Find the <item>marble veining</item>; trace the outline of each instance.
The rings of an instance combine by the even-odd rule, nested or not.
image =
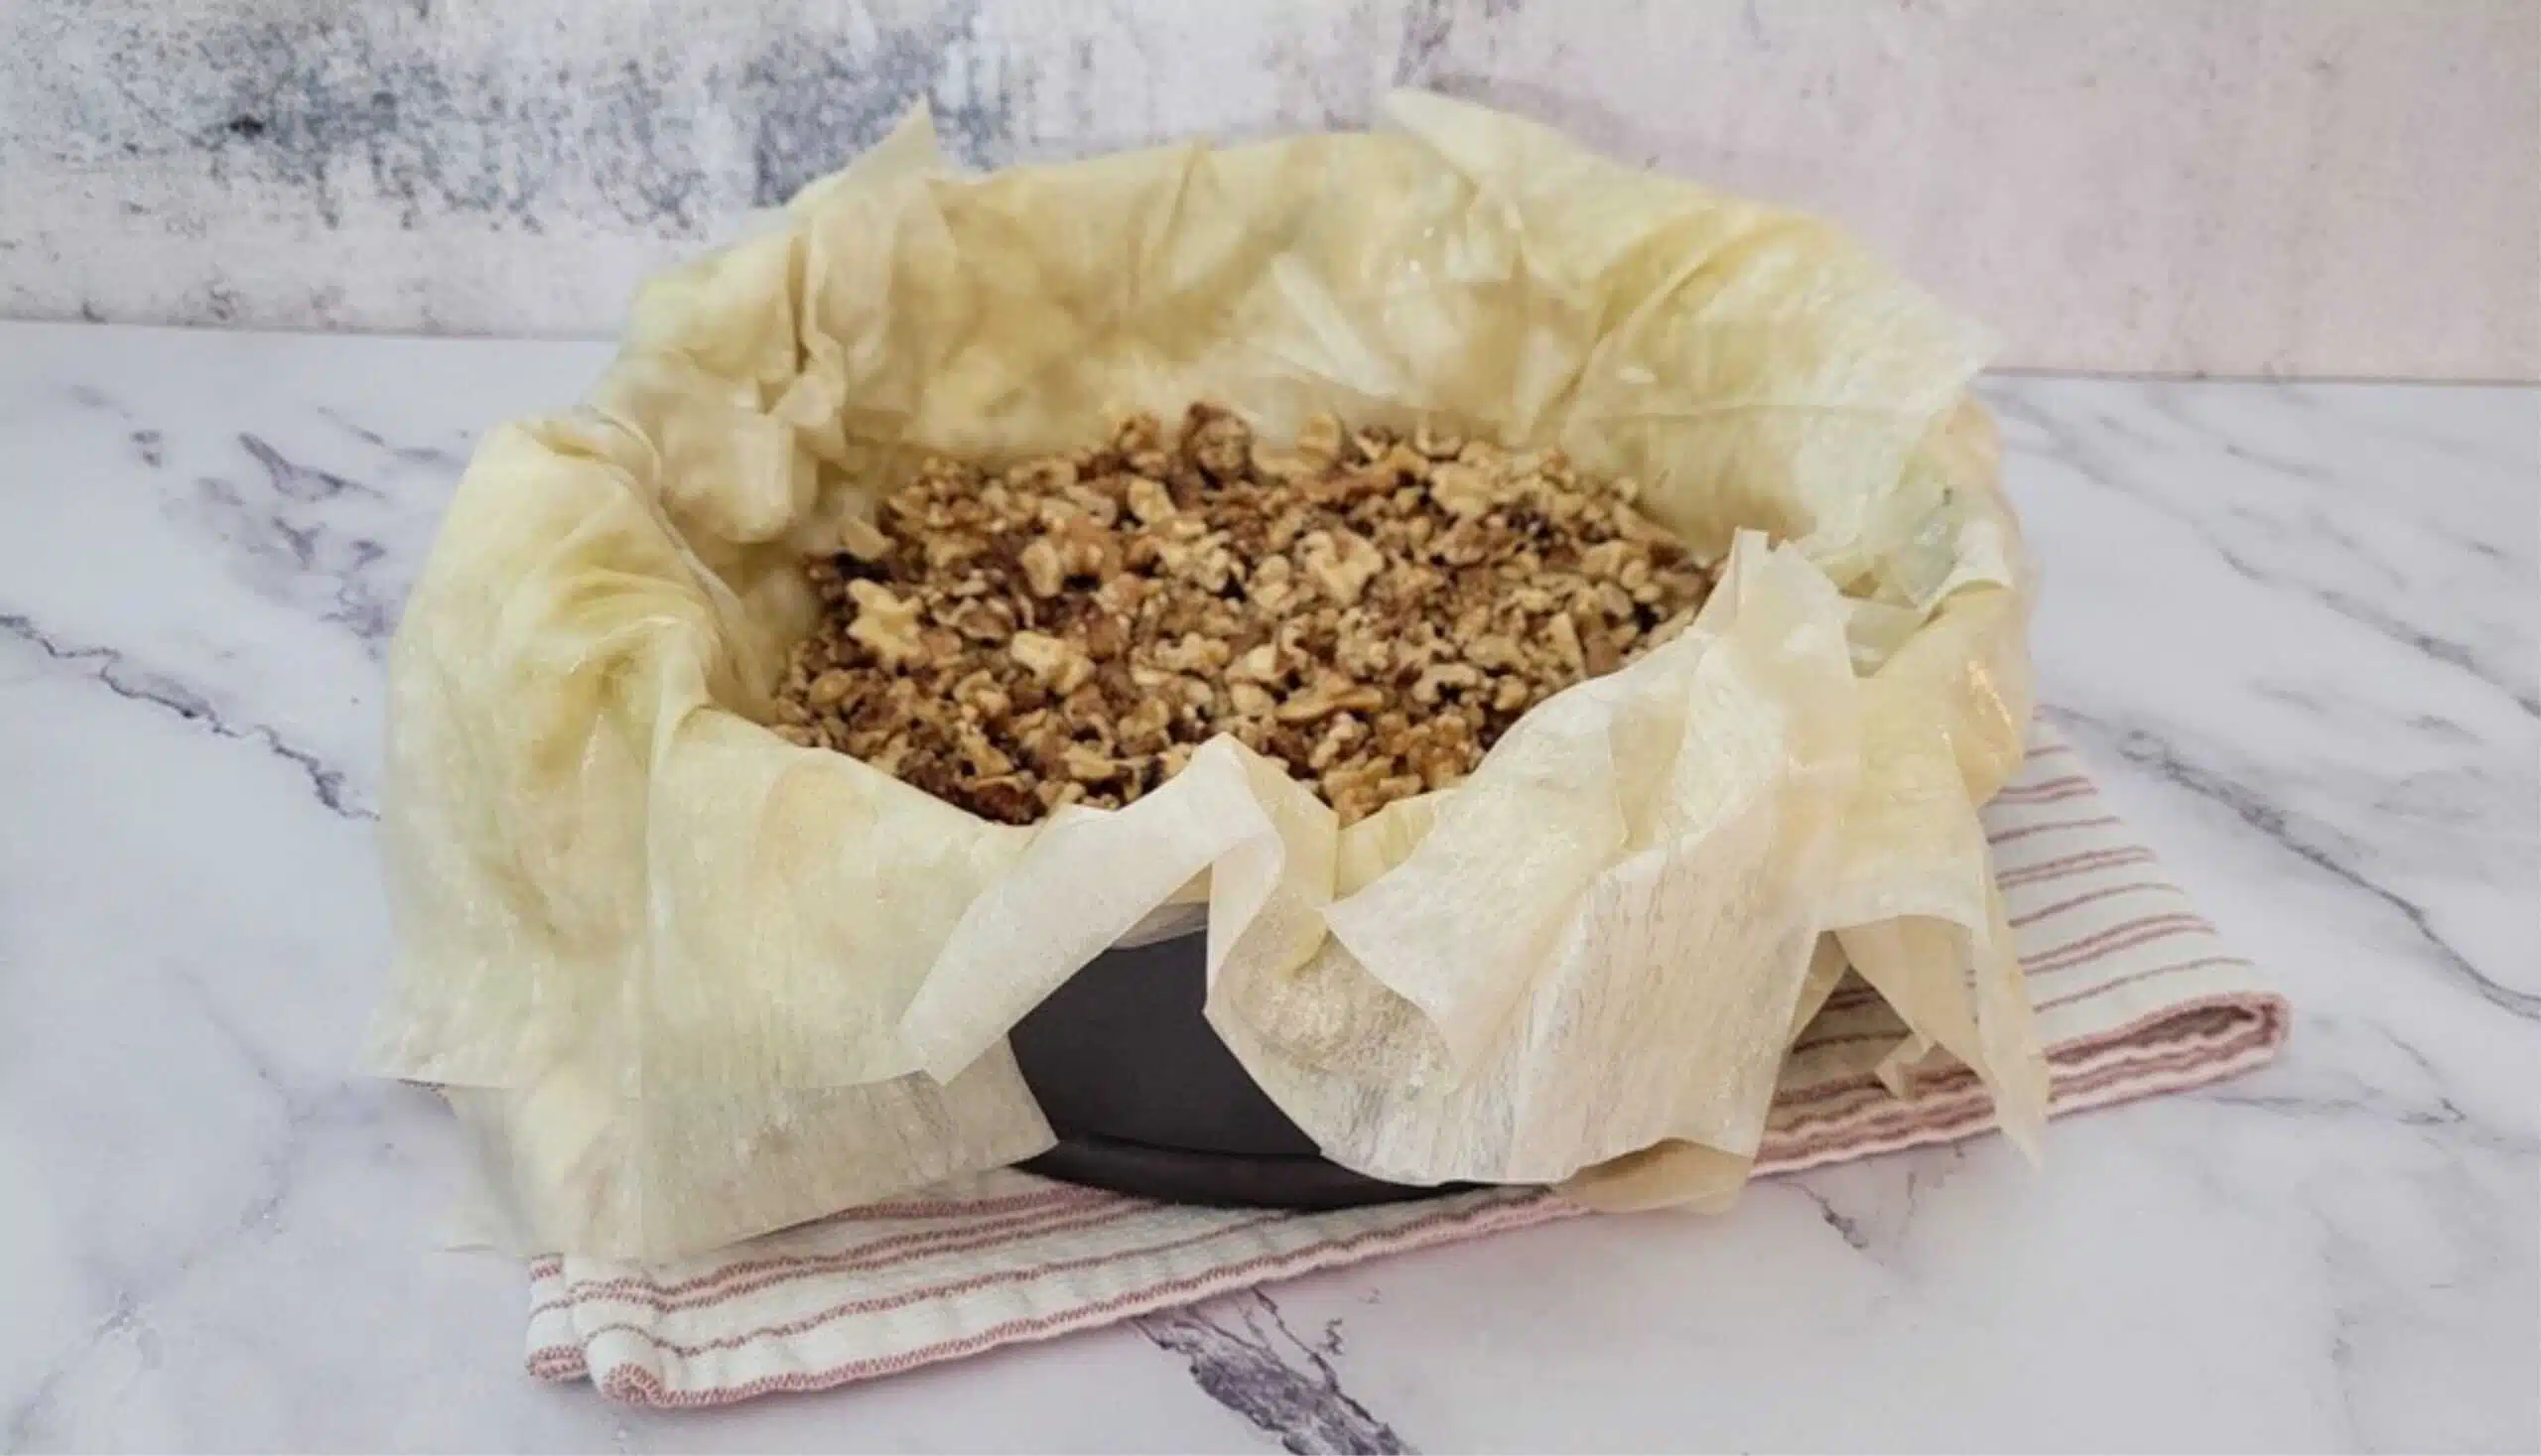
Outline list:
[[[68,643],[46,633],[25,615],[0,613],[0,632],[33,649],[51,662],[74,668],[124,700],[154,705],[217,737],[258,743],[274,755],[298,766],[322,808],[340,817],[376,820],[375,810],[347,800],[343,772],[321,761],[312,751],[286,740],[271,726],[225,720],[213,702],[176,680],[134,668],[117,649]]]
[[[1330,1320],[1312,1343],[1291,1332],[1270,1294],[1255,1289],[1195,1307],[1140,1317],[1133,1324],[1151,1344],[1186,1361],[1193,1380],[1212,1397],[1298,1456],[1322,1452],[1404,1453],[1411,1450],[1398,1433],[1343,1390],[1331,1360],[1344,1352],[1340,1320]]]
[[[2541,987],[2529,916],[2541,875],[2541,727],[2532,636],[2541,561],[2532,508],[2541,391],[1995,379],[2013,489],[2048,570],[2036,637],[2048,708],[2220,930],[2293,996],[2298,1022],[2283,1060],[2251,1079],[2060,1124],[2040,1173],[1988,1140],[1762,1183],[1728,1217],[1592,1219],[1378,1263],[830,1394],[689,1415],[631,1411],[522,1374],[520,1270],[435,1248],[460,1149],[429,1098],[347,1076],[389,948],[372,845],[384,639],[473,439],[496,420],[570,401],[605,360],[601,346],[0,325],[0,1445],[10,1449],[282,1447],[1427,1450],[1479,1448],[2521,1449],[2539,1443],[2533,1372],[2541,1361]]]

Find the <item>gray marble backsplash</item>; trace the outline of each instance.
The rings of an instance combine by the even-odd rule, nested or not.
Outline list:
[[[230,4],[19,0],[0,8],[0,314],[284,328],[550,334],[608,334],[642,274],[724,236],[869,143],[920,98],[964,160],[984,167],[1195,135],[1228,137],[1362,124],[1387,86],[1423,85],[1530,112],[1628,158],[1840,216],[1922,280],[2004,330],[2014,364],[2084,369],[2528,378],[2541,364],[2534,269],[2541,8],[2515,0],[2440,4],[1873,0],[1842,6],[1649,0],[1040,0],[1029,3],[809,3],[802,1],[241,0]]]

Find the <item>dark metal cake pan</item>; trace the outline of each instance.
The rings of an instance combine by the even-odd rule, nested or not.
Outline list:
[[[1205,1020],[1205,934],[1196,933],[1106,952],[1081,970],[1010,1031],[1010,1043],[1020,1071],[1059,1139],[1056,1147],[1021,1166],[1054,1178],[1175,1203],[1334,1209],[1432,1196],[1466,1185],[1411,1186],[1370,1178],[1334,1163],[1259,1088]]]

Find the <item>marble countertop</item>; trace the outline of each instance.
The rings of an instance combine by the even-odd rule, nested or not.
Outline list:
[[[498,418],[564,404],[599,370],[605,347],[0,325],[0,1448],[1307,1449],[1336,1431],[1369,1448],[2525,1448],[2541,1442],[2541,986],[2532,919],[2541,866],[2541,699],[2534,652],[2541,391],[1996,379],[2013,488],[2050,573],[2035,639],[2048,707],[2223,932],[2294,999],[2298,1022],[2282,1062],[2251,1079],[2060,1124],[2039,1172],[1990,1140],[1763,1183],[1721,1220],[1659,1215],[1582,1221],[1304,1279],[1201,1308],[1205,1340],[1113,1329],[831,1393],[700,1414],[640,1413],[522,1374],[524,1279],[509,1262],[436,1251],[457,1139],[428,1098],[346,1075],[388,952],[372,840],[385,636],[474,436]]]

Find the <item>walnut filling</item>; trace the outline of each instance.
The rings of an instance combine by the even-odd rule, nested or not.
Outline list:
[[[840,749],[985,818],[1027,824],[1066,802],[1122,806],[1170,778],[1204,740],[1228,732],[1316,786],[1344,822],[1464,777],[1516,719],[1554,692],[1617,668],[1681,628],[1711,584],[1666,533],[1634,510],[1632,482],[1580,479],[1557,452],[1518,454],[1422,428],[1406,439],[1317,416],[1287,451],[1271,450],[1230,411],[1194,404],[1172,438],[1151,415],[1128,419],[1103,445],[995,471],[934,460],[834,557],[809,568],[826,619],[794,652],[778,697],[776,732],[794,743]]]

